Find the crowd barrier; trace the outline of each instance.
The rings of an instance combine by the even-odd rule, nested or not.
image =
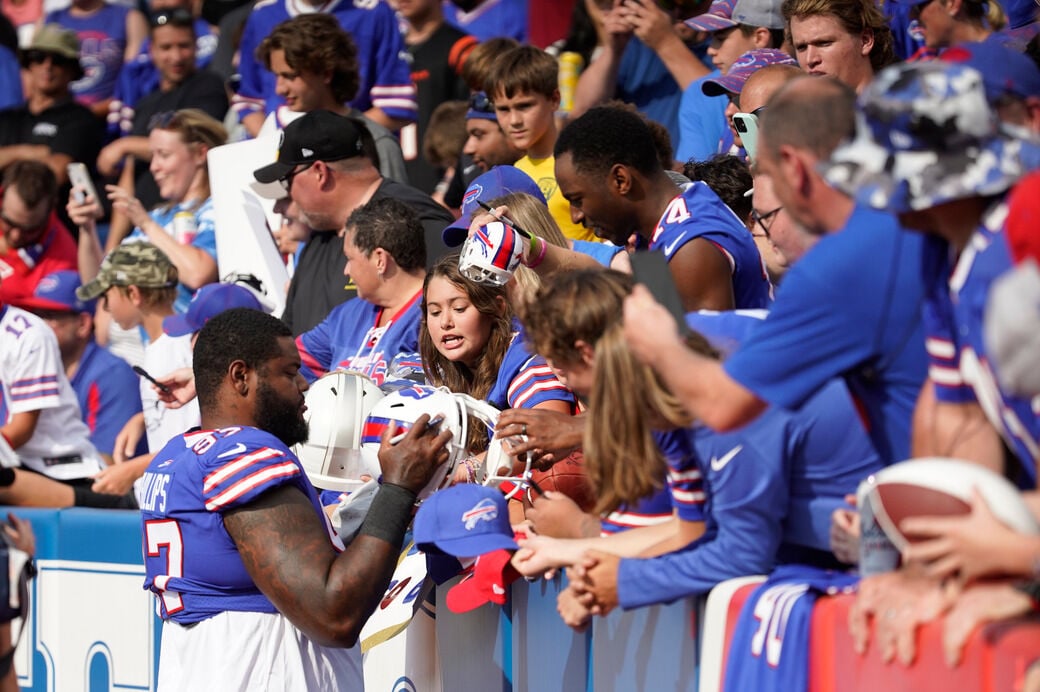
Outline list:
[[[758,581],[752,578],[725,583],[704,603],[691,599],[671,605],[615,613],[595,621],[585,633],[576,633],[563,625],[554,608],[561,581],[516,582],[506,607],[485,606],[464,615],[449,613],[442,603],[446,589],[439,589],[436,606],[422,609],[406,632],[366,653],[366,686],[376,692],[587,690],[718,690],[727,654],[726,643],[740,608]],[[139,520],[136,512],[89,510],[16,510],[32,521],[36,532],[39,576],[32,586],[32,603],[15,660],[21,689],[54,692],[155,689],[161,626],[150,594],[144,591]],[[920,630],[920,657],[912,668],[882,663],[875,650],[862,658],[853,653],[845,624],[851,596],[821,599],[814,612],[810,659],[812,692],[883,689],[889,692],[914,689],[1020,690],[1027,666],[1040,657],[1040,622],[1036,619],[992,626],[972,635],[962,665],[950,670],[941,659],[941,624],[931,623]]]

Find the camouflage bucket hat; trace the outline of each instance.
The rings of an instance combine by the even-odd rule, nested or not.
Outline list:
[[[1023,133],[1001,125],[987,102],[982,75],[968,66],[935,61],[897,64],[883,70],[859,97],[856,137],[835,150],[830,161],[821,164],[821,170],[830,184],[854,197],[861,204],[895,213],[925,209],[962,198],[998,194],[1008,189],[1027,170],[1023,158],[1036,156],[1040,146]]]
[[[81,300],[91,300],[103,295],[111,286],[128,286],[132,285],[149,288],[163,288],[176,286],[176,282],[169,279],[172,264],[165,254],[152,244],[144,242],[131,242],[118,246],[102,261],[98,275],[92,280],[76,290],[76,296]]]

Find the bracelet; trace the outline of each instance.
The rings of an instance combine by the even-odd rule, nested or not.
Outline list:
[[[380,487],[374,498],[358,535],[368,535],[387,542],[395,546],[400,546],[412,517],[412,510],[417,494],[404,487],[384,482]]]
[[[525,264],[530,268],[533,269],[540,265],[544,261],[547,251],[548,243],[544,239],[538,238],[541,245],[540,251],[537,257],[533,261],[529,261]],[[536,237],[532,235],[532,250],[533,252],[533,247]]]

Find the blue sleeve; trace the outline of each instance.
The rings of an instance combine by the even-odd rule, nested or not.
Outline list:
[[[328,372],[331,366],[333,353],[331,333],[334,328],[330,323],[330,319],[336,311],[310,330],[297,337],[296,342],[301,358],[302,364],[300,372],[310,384]]]
[[[782,526],[787,503],[788,485],[782,461],[775,451],[763,453],[746,443],[718,472],[711,470],[711,461],[701,468],[708,474],[708,493],[711,518],[709,532],[682,550],[652,558],[627,558],[620,561],[617,582],[618,602],[626,609],[673,601],[683,597],[707,592],[721,581],[735,577],[767,573],[772,569],[781,539]]]
[[[246,116],[255,112],[263,112],[264,100],[263,67],[256,61],[255,52],[261,38],[260,16],[255,9],[247,20],[242,35],[239,48],[239,60],[238,71],[240,78],[238,90],[232,98],[232,109],[240,122]]]
[[[215,261],[217,258],[217,251],[215,235],[215,214],[213,208],[212,197],[203,204],[196,214],[196,220],[197,226],[196,235],[191,244],[192,246],[202,250],[209,254]]]
[[[397,26],[397,21],[388,6],[380,4],[376,9],[374,40],[376,49],[371,54],[375,64],[367,68],[372,81],[367,94],[359,94],[351,104],[363,111],[371,107],[379,107],[390,117],[415,122],[418,113],[417,96],[408,65],[400,56],[406,52],[402,35]]]
[[[19,62],[16,56],[6,47],[0,46],[0,109],[20,106],[24,100]]]
[[[873,305],[861,295],[853,295],[862,285],[823,272],[819,275],[811,274],[805,257],[786,276],[779,295],[766,319],[753,330],[750,337],[723,365],[728,375],[768,403],[794,409],[829,380],[844,373],[871,356],[877,336],[863,330],[877,324]],[[824,262],[812,262],[814,269],[831,266]]]
[[[701,87],[704,80],[720,76],[720,72],[716,70],[710,74],[693,82],[686,88],[681,96],[679,114],[679,139],[676,145],[675,155],[677,160],[684,163],[691,159],[699,161],[711,158],[717,151],[720,139],[727,129],[724,113],[727,99],[719,97],[709,97],[703,94]]]
[[[200,462],[219,462],[202,467],[205,474],[201,495],[207,510],[213,512],[223,512],[247,504],[266,492],[300,476],[302,471],[290,452],[272,438],[270,445],[259,444],[259,440],[254,438],[232,438],[237,444],[232,446],[225,440],[223,446],[229,448],[225,453],[208,454],[200,458]]]
[[[524,365],[509,384],[508,391],[508,402],[510,408],[534,408],[543,403],[556,400],[565,401],[573,407],[575,402],[574,395],[555,375],[541,356],[532,356]]]
[[[128,420],[142,410],[138,378],[129,367],[121,361],[112,362],[103,376],[98,378],[95,383],[98,388],[98,402],[97,415],[92,431],[91,438],[98,450],[108,454],[112,454],[116,437]],[[139,448],[139,453],[146,451],[146,439],[142,438],[142,444]]]

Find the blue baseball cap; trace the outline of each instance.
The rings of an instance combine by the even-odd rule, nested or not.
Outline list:
[[[1040,96],[1040,70],[1034,62],[1023,54],[1010,48],[995,39],[982,42],[967,42],[952,46],[940,54],[939,59],[946,62],[963,64],[973,68],[981,74],[987,98],[991,104],[1008,94],[1024,98]]]
[[[864,205],[896,213],[926,209],[958,199],[999,194],[1010,188],[1028,169],[1027,162],[1040,155],[1040,146],[1003,126],[987,100],[981,73],[967,65],[937,61],[898,63],[883,69],[859,96],[856,136],[833,152],[831,159],[818,165],[828,182]]]
[[[715,78],[704,80],[701,85],[702,92],[708,96],[719,96],[729,93],[740,94],[744,85],[750,76],[762,68],[773,65],[798,65],[797,61],[787,53],[778,49],[769,48],[752,50],[742,54],[730,67],[726,75]]]
[[[518,549],[510,523],[506,500],[499,490],[487,486],[472,484],[459,484],[434,493],[421,504],[415,518],[413,537],[417,547],[427,553],[444,553],[457,557],[475,557],[500,549]]]
[[[489,120],[497,122],[497,117],[493,104],[485,92],[481,91],[472,94],[469,100],[469,108],[466,114],[466,119],[480,119]]]
[[[462,244],[466,239],[472,215],[478,208],[478,201],[488,201],[512,193],[525,193],[534,197],[543,204],[547,204],[545,196],[534,180],[520,169],[510,165],[499,165],[474,179],[465,192],[462,202],[460,217],[442,232],[443,242],[450,247],[456,247]]]
[[[200,330],[210,319],[227,310],[235,308],[248,308],[263,311],[263,307],[255,295],[247,288],[235,284],[213,283],[202,287],[195,293],[184,314],[167,317],[163,320],[163,330],[167,335],[175,337],[194,333]]]
[[[17,307],[31,311],[42,311],[75,313],[94,312],[96,300],[80,300],[76,294],[76,289],[82,285],[78,272],[73,270],[64,270],[45,275],[38,283],[32,296],[26,296],[18,298],[12,298],[9,302]]]

